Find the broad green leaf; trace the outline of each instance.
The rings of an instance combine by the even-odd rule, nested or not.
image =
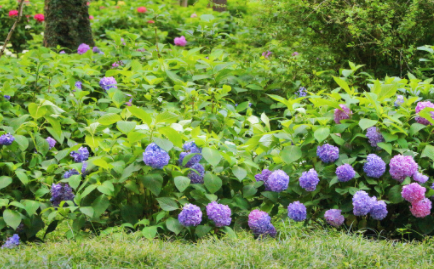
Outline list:
[[[209,163],[214,166],[217,166],[220,161],[222,157],[219,151],[218,150],[206,147],[202,149],[202,154],[205,160]]]
[[[28,107],[29,111],[29,114],[36,120],[44,116],[47,112],[47,108],[44,106],[38,105],[34,103],[30,103]]]
[[[204,183],[206,187],[210,193],[214,193],[219,190],[222,186],[222,180],[217,176],[209,172],[207,172],[204,177]]]
[[[167,229],[173,232],[177,235],[181,232],[184,227],[179,223],[178,219],[172,218],[173,217],[166,219],[166,225]]]
[[[359,122],[359,126],[363,129],[361,130],[366,130],[368,128],[373,126],[377,124],[378,121],[374,120],[365,119],[361,119]]]
[[[326,139],[330,134],[330,130],[329,127],[321,127],[314,132],[314,136],[319,143],[320,143]]]
[[[118,121],[117,124],[117,129],[123,133],[126,134],[130,133],[131,131],[135,129],[136,125],[136,122],[124,121]]]
[[[164,111],[164,112],[158,115],[157,115],[156,119],[156,123],[172,123],[177,121],[178,117],[179,116],[175,114],[168,111]]]
[[[161,208],[165,211],[173,211],[178,209],[178,206],[176,202],[170,198],[168,197],[159,197],[161,198],[156,198]]]
[[[147,112],[140,108],[133,106],[129,107],[128,106],[128,110],[136,117],[140,119],[149,126],[150,125],[152,124],[152,118]]]
[[[5,176],[1,176],[0,179],[0,189],[6,188],[8,186],[12,183],[12,178],[10,177]]]
[[[27,138],[21,135],[15,135],[14,138],[15,138],[15,142],[18,144],[21,151],[25,151],[28,147],[29,146],[29,142]]]
[[[247,175],[247,171],[245,169],[238,166],[234,166],[232,169],[232,171],[236,178],[241,182]]]
[[[103,125],[110,125],[122,120],[120,116],[116,114],[112,113],[108,113],[104,115],[99,119],[98,118],[98,122]]]
[[[401,194],[402,188],[400,185],[394,185],[388,192],[388,197],[389,201],[390,201],[395,204],[400,203],[404,200]]]
[[[143,236],[149,240],[151,240],[155,238],[157,233],[157,227],[155,226],[151,226],[149,227],[145,227],[142,231]]]
[[[92,207],[88,206],[89,207],[81,207],[80,210],[82,213],[92,218],[94,214],[94,209]]]
[[[163,177],[159,174],[148,174],[148,175],[140,177],[139,178],[143,184],[145,188],[149,189],[155,196],[158,196],[160,193],[162,188],[163,182]]]
[[[210,232],[212,228],[213,227],[203,225],[199,225],[199,227],[198,225],[195,231],[195,234],[200,238],[204,236]]]
[[[161,135],[162,134],[168,139],[176,146],[181,148],[183,144],[182,141],[182,134],[181,134],[172,128],[170,127],[161,127],[163,128],[159,128],[158,131]]]
[[[430,145],[426,145],[423,151],[422,152],[421,157],[424,158],[422,157],[427,157],[434,161],[434,146]]]
[[[94,209],[94,213],[93,217],[95,218],[99,218],[106,210],[109,207],[110,203],[107,197],[107,196],[102,194],[96,198],[92,204],[92,208]]]
[[[173,147],[173,143],[170,141],[166,139],[154,137],[153,140],[160,148],[167,152],[169,152]]]
[[[287,146],[289,147],[285,147],[284,150],[281,151],[280,155],[281,157],[284,162],[289,164],[295,161],[296,161],[302,157],[302,152],[300,148],[296,146]]]
[[[187,177],[182,176],[178,176],[174,178],[174,183],[177,188],[180,192],[182,192],[187,189],[190,184],[191,180]]]
[[[338,77],[333,77],[336,83],[343,89],[344,89],[347,94],[352,95],[352,92],[346,81]]]
[[[385,152],[388,152],[390,156],[392,153],[392,144],[381,142],[376,144],[378,145],[377,146],[385,150],[387,151]]]
[[[15,231],[21,222],[21,217],[19,213],[15,211],[10,209],[6,209],[3,213],[3,218],[7,225],[8,225],[14,229]]]
[[[22,200],[23,205],[24,204],[26,212],[27,212],[29,216],[34,215],[39,207],[40,205],[40,203],[36,201],[30,200]]]
[[[29,181],[27,174],[26,175],[25,170],[19,169],[15,171],[15,172],[17,176],[24,185],[27,185]]]

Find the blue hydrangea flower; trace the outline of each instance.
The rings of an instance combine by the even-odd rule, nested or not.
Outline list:
[[[110,89],[111,88],[117,88],[117,82],[114,77],[105,77],[100,80],[99,85],[106,91]]]
[[[55,207],[59,206],[62,201],[66,201],[73,200],[75,196],[72,191],[71,187],[67,184],[64,185],[60,184],[52,184],[51,193],[52,197],[50,200]]]
[[[67,53],[63,50],[58,53],[60,54],[65,54]]]
[[[369,197],[369,195],[364,191],[357,191],[354,195],[352,199],[353,203],[353,212],[355,216],[362,216],[367,215],[370,211],[372,207],[374,200],[373,198]]]
[[[183,145],[183,149],[186,151],[180,154],[179,161],[179,163],[182,167],[182,165],[184,158],[190,154],[196,154],[186,163],[185,167],[190,167],[197,163],[202,159],[202,154],[201,156],[202,149],[198,147],[197,146],[194,142],[187,142]]]
[[[86,53],[89,49],[90,51],[90,46],[84,43],[83,43],[81,44],[80,44],[77,50],[77,53],[81,55],[82,54]]]
[[[288,217],[292,219],[297,222],[305,220],[307,215],[306,208],[303,204],[298,201],[296,201],[294,202],[289,204],[288,207]]]
[[[96,47],[93,47],[92,51],[95,53],[104,54],[104,52],[102,52],[99,48],[95,46]]]
[[[89,152],[87,148],[88,147],[80,147],[78,151],[72,151],[70,154],[71,157],[73,157],[75,162],[82,162],[88,160],[89,156]]]
[[[367,161],[364,165],[363,169],[366,174],[370,177],[375,178],[379,178],[385,173],[386,169],[386,165],[384,161],[378,156],[375,154],[369,154],[367,157]]]
[[[178,219],[181,225],[186,226],[197,226],[201,223],[202,219],[202,213],[199,207],[195,205],[191,204],[186,204],[183,208],[181,212],[178,216]]]
[[[82,166],[81,173],[83,177],[86,175],[87,164],[88,166],[87,162],[83,161],[82,164]]]
[[[328,224],[333,225],[331,226],[337,227],[341,226],[345,220],[344,216],[341,214],[341,210],[337,209],[330,209],[325,212],[324,216]]]
[[[264,236],[269,235],[273,237],[275,237],[277,232],[276,231],[275,227],[271,224],[271,217],[265,212],[256,209],[256,210],[251,211],[248,218],[248,224],[250,228],[253,232],[255,236]]]
[[[380,148],[376,145],[379,144],[377,143],[384,142],[384,138],[383,135],[379,132],[378,131],[376,127],[371,127],[367,129],[366,137],[369,139],[369,143],[370,143],[372,147],[376,147],[377,149]]]
[[[369,213],[374,220],[380,220],[384,219],[387,215],[388,213],[386,203],[383,201],[379,201],[375,199],[375,203],[374,201]]]
[[[296,94],[298,97],[303,97],[307,96],[307,91],[305,87],[300,87],[298,91],[297,90]]]
[[[69,169],[71,170],[66,171],[63,176],[63,178],[67,179],[68,178],[69,178],[74,175],[79,175],[79,172],[78,171],[74,169]]]
[[[230,225],[231,221],[231,209],[226,205],[218,204],[217,202],[213,201],[206,206],[206,210],[208,218],[214,222],[217,227],[227,226]]]
[[[19,246],[20,242],[18,234],[14,234],[13,236],[8,238],[5,243],[2,247],[3,248],[7,248],[11,249],[16,247]]]
[[[299,179],[299,185],[307,191],[313,191],[315,190],[317,185],[319,182],[319,180],[317,172],[313,168],[306,172],[303,172],[301,177]]]
[[[343,165],[337,167],[336,172],[337,177],[340,182],[346,182],[354,178],[355,176],[355,171],[351,165],[347,164],[343,164]]]
[[[277,192],[281,192],[287,189],[288,187],[290,177],[283,171],[281,170],[277,170],[273,172],[272,172],[265,183],[266,188],[267,188],[272,191]]]
[[[75,83],[75,87],[78,89],[82,90],[82,82],[80,81],[78,81]]]
[[[192,184],[200,183],[204,183],[204,174],[205,170],[204,167],[199,163],[197,163],[192,166],[190,171],[188,175],[188,178],[190,178]]]
[[[397,107],[398,107],[404,103],[404,96],[402,95],[397,95],[397,98],[395,102],[394,101],[394,106]]]
[[[47,140],[45,141],[47,141],[49,145],[49,149],[53,149],[51,148],[55,147],[56,143],[57,143],[56,140],[52,139],[54,138],[49,137],[45,139]]]
[[[267,169],[263,169],[263,170],[261,174],[256,174],[255,177],[256,181],[263,181],[265,186],[265,190],[267,191],[271,190],[266,186],[268,185],[265,184],[269,177],[272,173],[273,172]]]
[[[414,180],[422,184],[428,181],[429,177],[419,172],[417,172],[413,174],[413,180]]]
[[[12,96],[6,95],[4,95],[4,98],[9,101],[11,97]]]
[[[318,146],[317,149],[317,156],[325,163],[332,163],[339,159],[339,148],[335,146],[329,144],[325,144],[321,146]]]
[[[11,134],[4,134],[0,136],[0,145],[4,145],[7,146],[12,144],[15,139]]]
[[[162,149],[156,144],[154,143],[150,143],[146,148],[144,153],[143,154],[143,159],[146,165],[150,166],[155,169],[161,169],[169,163],[170,157],[168,153]]]

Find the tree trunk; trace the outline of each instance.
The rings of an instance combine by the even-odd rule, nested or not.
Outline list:
[[[87,3],[87,0],[45,0],[45,20],[46,26],[44,34],[44,46],[49,47],[55,47],[59,46],[67,48],[73,51],[76,51],[81,42],[93,47],[95,45],[92,34]]]
[[[215,11],[222,12],[226,11],[227,7],[227,0],[213,0],[213,10]]]
[[[188,0],[181,0],[180,3],[181,6],[183,7],[187,7],[188,5]]]

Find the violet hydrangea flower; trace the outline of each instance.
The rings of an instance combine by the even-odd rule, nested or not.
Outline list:
[[[71,157],[73,157],[75,162],[82,162],[88,160],[89,156],[89,152],[87,148],[88,147],[80,147],[78,151],[72,151],[70,154]]]
[[[403,180],[407,177],[411,177],[416,173],[418,169],[418,165],[417,164],[413,159],[413,157],[409,156],[400,155],[396,155],[391,159],[389,164],[390,168],[390,175],[391,175],[393,179],[397,180],[399,182],[403,182]]]
[[[230,225],[231,221],[231,209],[226,205],[216,203],[218,202],[213,201],[206,206],[206,210],[208,218],[214,222],[217,227],[227,226]]]
[[[340,104],[341,109],[335,109],[334,114],[334,120],[336,124],[340,124],[341,120],[349,119],[351,117],[352,113],[350,109],[345,105],[344,104]]]
[[[3,145],[8,146],[12,144],[15,139],[11,134],[4,134],[0,136],[0,145]]]
[[[265,190],[267,191],[271,190],[267,187],[266,183],[269,177],[272,173],[273,172],[267,169],[263,169],[262,173],[258,174],[255,175],[256,182],[257,181],[263,181],[265,186]]]
[[[189,226],[197,226],[201,223],[202,219],[202,213],[199,207],[195,205],[191,204],[186,204],[183,208],[181,212],[178,216],[178,219],[181,225],[188,227]]]
[[[425,198],[425,196],[426,188],[421,186],[417,183],[411,183],[411,184],[404,186],[401,193],[402,197],[409,202],[412,203],[419,201]]]
[[[374,178],[378,178],[382,176],[385,173],[386,169],[386,165],[384,161],[378,156],[375,154],[369,154],[367,157],[367,161],[364,165],[363,169],[366,174],[370,177]]]
[[[82,82],[80,81],[78,81],[75,83],[75,87],[78,89],[82,90]]]
[[[99,85],[106,91],[112,88],[117,88],[117,85],[116,87],[117,82],[114,77],[105,77],[100,80]]]
[[[369,143],[370,143],[372,147],[376,147],[378,148],[377,144],[381,142],[384,142],[384,138],[380,132],[379,133],[376,127],[371,127],[367,129],[366,137],[369,139]]]
[[[362,216],[367,215],[370,211],[372,207],[374,201],[373,200],[365,191],[357,191],[354,195],[352,199],[353,203],[353,212],[355,216]]]
[[[296,94],[298,97],[303,97],[307,96],[307,91],[305,87],[300,87],[298,91],[297,90]]]
[[[270,176],[268,177],[267,181],[264,182],[267,188],[272,191],[277,192],[281,192],[287,189],[288,187],[290,177],[283,171],[281,170],[277,170],[273,172],[272,172]]]
[[[90,51],[90,46],[84,43],[83,43],[81,44],[80,44],[77,50],[77,53],[81,55],[82,54],[86,53],[89,49]]]
[[[71,170],[66,171],[63,176],[64,179],[67,179],[74,175],[79,175],[79,172],[78,171],[74,169],[69,169]]]
[[[379,201],[375,199],[369,213],[370,213],[371,217],[376,220],[380,220],[384,219],[387,215],[388,213],[386,203],[383,201]]]
[[[62,201],[66,201],[73,200],[75,196],[72,191],[71,187],[67,184],[64,185],[60,184],[52,184],[51,193],[52,197],[50,200],[55,207],[59,206]]]
[[[190,167],[196,163],[198,163],[202,158],[202,154],[201,156],[202,149],[197,146],[194,142],[187,142],[183,145],[183,149],[186,151],[180,154],[179,161],[180,165],[182,165],[184,158],[190,154],[195,154],[195,155],[191,157],[189,161],[185,164],[185,167]]]
[[[248,224],[250,228],[253,232],[255,236],[264,236],[269,235],[273,237],[277,234],[275,227],[271,224],[271,218],[266,212],[256,209],[252,211],[251,211],[248,218]]]
[[[182,46],[182,47],[186,46],[187,42],[184,36],[180,36],[182,37],[176,37],[174,40],[174,44],[177,46]]]
[[[397,95],[397,98],[395,102],[394,101],[394,106],[397,107],[401,106],[404,102],[404,96],[402,95]]]
[[[7,248],[11,249],[16,247],[19,246],[20,242],[20,238],[18,234],[14,234],[13,236],[8,238],[5,243],[2,247],[3,248]]]
[[[429,101],[425,101],[427,102],[418,102],[416,108],[415,107],[415,112],[418,113],[423,110],[423,109],[428,107],[430,108],[434,108],[434,104]],[[425,125],[432,125],[428,120],[422,117],[418,116],[414,119],[419,123]],[[433,119],[434,119],[434,111],[431,111],[430,114],[431,114]]]
[[[262,55],[264,58],[268,59],[269,57],[270,55],[271,57],[272,52],[268,51],[267,52],[263,52]]]
[[[332,163],[339,159],[339,148],[335,146],[329,144],[325,144],[321,146],[318,146],[317,149],[317,156],[325,163]]]
[[[150,143],[146,148],[144,153],[143,154],[143,159],[146,165],[150,166],[155,169],[161,169],[169,163],[170,157],[168,153],[162,149],[155,143]]]
[[[319,181],[318,175],[316,171],[313,168],[306,172],[303,172],[301,177],[299,179],[299,185],[307,191],[314,191]]]
[[[337,227],[341,226],[345,220],[344,216],[341,214],[341,210],[337,209],[330,209],[325,212],[324,216],[328,224],[333,225],[331,226]]]
[[[4,98],[9,101],[11,98],[12,97],[8,95],[4,95]]]
[[[432,201],[427,198],[425,198],[412,204],[410,208],[412,215],[418,218],[423,218],[429,215],[432,205]]]
[[[204,183],[204,176],[205,170],[202,164],[198,163],[195,163],[195,164],[191,166],[191,169],[188,175],[188,178],[192,181],[190,182],[194,184],[199,183]]]
[[[60,54],[65,54],[67,53],[63,50],[58,53]]]
[[[421,174],[423,173],[417,172],[413,174],[413,180],[414,180],[422,184],[428,181],[428,176]]]
[[[300,201],[296,201],[294,202],[289,204],[288,207],[288,217],[298,222],[305,220],[306,218],[307,212],[306,214],[306,209],[305,205],[299,202]]]
[[[53,149],[51,148],[55,147],[56,143],[57,143],[56,140],[55,141],[52,137],[48,137],[47,139],[46,137],[46,141],[47,141],[49,145],[49,149]]]
[[[349,164],[344,164],[342,165],[337,167],[336,172],[337,177],[340,182],[346,182],[354,178],[355,176],[355,171],[351,165]]]

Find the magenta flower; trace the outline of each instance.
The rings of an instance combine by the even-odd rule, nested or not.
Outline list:
[[[350,109],[345,105],[344,104],[340,104],[341,109],[335,109],[334,114],[334,120],[336,124],[340,124],[341,120],[349,119],[351,117],[352,113]]]
[[[409,156],[400,155],[396,155],[391,159],[389,164],[390,168],[390,175],[391,175],[393,179],[397,180],[399,182],[403,182],[406,177],[411,177],[418,171],[418,167],[417,163],[413,160],[413,157]]]
[[[401,193],[402,197],[406,200],[411,203],[414,203],[419,201],[425,198],[425,196],[426,188],[421,186],[417,183],[411,183],[411,184],[404,186]]]
[[[416,108],[415,107],[415,112],[418,113],[423,110],[423,109],[428,107],[430,108],[434,108],[434,104],[428,101],[424,102],[418,102]],[[424,118],[418,116],[414,119],[419,123],[425,125],[432,125],[429,121]],[[433,120],[434,118],[434,113],[432,110],[431,113]]]
[[[174,39],[174,44],[177,46],[182,46],[182,47],[186,46],[187,42],[184,36],[180,36],[182,37],[178,37]]]
[[[424,199],[414,203],[411,204],[410,210],[413,215],[414,216],[418,218],[423,218],[429,215],[432,206],[432,202],[427,198],[424,198]]]

